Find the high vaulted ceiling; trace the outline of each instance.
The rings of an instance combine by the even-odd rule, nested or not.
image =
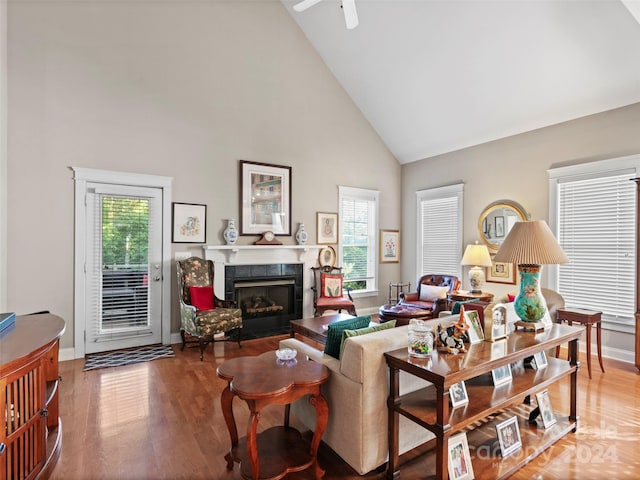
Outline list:
[[[303,12],[295,12],[292,7],[301,0],[281,0],[326,64],[398,160],[406,163],[627,105],[640,101],[640,6],[638,0],[466,0],[356,0],[360,25],[347,31],[339,0],[324,0]]]

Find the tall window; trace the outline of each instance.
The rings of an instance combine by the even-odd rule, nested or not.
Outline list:
[[[373,292],[377,290],[376,233],[378,229],[378,209],[379,191],[339,186],[339,219],[340,223],[339,234],[339,254],[344,275],[345,286],[352,288],[353,293]]]
[[[417,221],[418,229],[417,276],[431,273],[461,276],[460,262],[462,249],[462,218],[463,184],[457,184],[448,186],[419,191],[417,193]]]
[[[568,307],[583,307],[603,311],[603,318],[610,328],[622,331],[632,331],[631,326],[635,325],[634,314],[635,276],[635,195],[636,185],[632,180],[640,169],[640,155],[550,170],[551,183],[550,222],[570,262],[550,270],[551,286],[561,293]]]

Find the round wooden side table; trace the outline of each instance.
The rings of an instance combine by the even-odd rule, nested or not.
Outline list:
[[[330,371],[326,366],[303,357],[287,361],[278,360],[274,350],[254,357],[240,357],[228,360],[218,367],[217,376],[229,382],[221,395],[221,407],[231,439],[231,449],[225,456],[228,470],[232,470],[234,461],[240,463],[242,477],[255,480],[262,479],[280,478],[289,472],[300,471],[312,467],[315,480],[321,479],[325,472],[317,463],[317,451],[328,420],[329,411],[327,402],[320,392],[320,386],[329,379]],[[289,427],[290,403],[306,395],[310,395],[309,401],[315,407],[317,419],[316,426],[310,446],[296,429]],[[271,427],[258,434],[257,430],[261,409],[272,404],[285,405],[284,426]],[[250,411],[246,437],[239,439],[232,404],[235,395],[245,401]],[[264,453],[259,458],[259,451]]]

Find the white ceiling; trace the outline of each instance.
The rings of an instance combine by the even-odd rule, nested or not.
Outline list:
[[[324,0],[300,14],[291,8],[301,0],[281,0],[326,64],[398,160],[406,163],[634,103],[640,102],[640,11],[638,0],[487,0],[355,0],[360,23],[354,30],[346,30],[339,0]]]

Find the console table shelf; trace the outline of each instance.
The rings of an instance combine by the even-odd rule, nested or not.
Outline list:
[[[448,474],[448,440],[453,434],[466,431],[471,453],[471,459],[476,478],[505,478],[538,455],[550,445],[578,427],[577,400],[578,342],[582,329],[556,324],[539,334],[521,331],[512,332],[508,339],[496,343],[483,342],[471,345],[468,352],[456,355],[434,351],[430,358],[420,359],[409,357],[405,348],[384,354],[390,371],[389,406],[389,466],[387,472],[387,479],[400,479],[398,447],[399,419],[400,414],[435,434],[435,448],[426,455],[427,471],[434,471],[436,479],[446,479]],[[568,416],[556,416],[558,422],[547,430],[528,423],[529,415],[534,407],[522,403],[525,398],[548,387],[565,378],[570,379],[570,411]],[[536,370],[521,367],[513,369],[511,383],[494,387],[491,375],[493,369],[518,362],[529,356],[548,350],[569,341],[570,361],[550,357],[546,367]],[[498,422],[517,416],[522,442],[522,449],[504,458],[500,456],[495,427]],[[400,370],[431,382],[431,386],[400,396]],[[465,380],[469,404],[453,409],[449,406],[449,386]]]

